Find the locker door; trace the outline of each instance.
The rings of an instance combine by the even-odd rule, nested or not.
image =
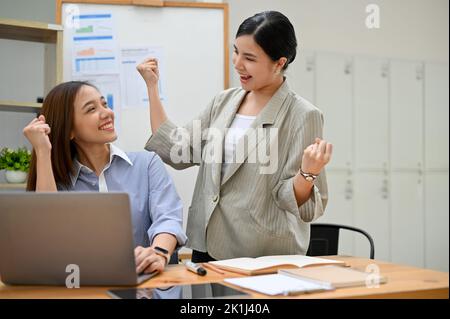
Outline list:
[[[388,174],[375,172],[359,172],[355,177],[355,201],[354,210],[355,226],[361,228],[370,234],[374,241],[375,249],[375,259],[390,261],[390,220],[388,186]],[[369,250],[369,246],[368,242],[365,238],[361,237],[357,240],[355,238],[355,256],[368,256]]]
[[[345,172],[334,172],[327,169],[327,177],[329,198],[328,203],[323,216],[316,221],[318,223],[331,223],[349,225],[353,225],[353,217],[352,210],[353,212],[352,176]],[[338,253],[341,255],[353,255],[353,237],[346,232],[342,231],[339,238],[339,242]]]
[[[352,126],[352,63],[351,58],[336,54],[326,53],[318,53],[316,56],[316,64],[317,68],[316,79],[316,106],[324,112],[324,138],[334,145],[333,157],[328,165],[329,168],[335,168],[346,169],[352,165],[352,153],[353,149]]]
[[[314,52],[301,52],[296,58],[294,62],[289,67],[287,71],[287,77],[292,88],[295,92],[309,101],[314,104],[315,102],[315,68],[316,70],[315,61],[315,56]]]
[[[448,169],[449,157],[449,137],[448,133],[449,123],[449,70],[448,65],[432,64],[425,64],[425,156],[426,169]]]
[[[391,141],[390,145],[391,155],[391,167],[395,169],[412,169],[416,170],[419,166],[422,167],[423,143],[423,65],[420,63],[400,61],[392,61],[390,65],[390,78],[391,82],[390,89]]]
[[[425,212],[425,267],[447,272],[449,271],[449,187],[449,173],[447,172],[426,173]]]
[[[423,188],[423,179],[420,173],[408,172],[392,172],[391,177],[391,183],[392,193],[391,200],[392,230],[391,234],[392,248],[392,261],[398,263],[411,265],[419,267],[424,267],[424,239]]]
[[[356,57],[354,63],[354,99],[355,121],[355,161],[357,169],[386,169],[388,161],[389,133],[389,109],[388,78],[389,74],[388,65],[388,61],[384,60],[361,57]]]

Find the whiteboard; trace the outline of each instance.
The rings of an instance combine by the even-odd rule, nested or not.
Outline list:
[[[169,118],[176,124],[183,125],[200,113],[214,96],[225,88],[226,84],[225,73],[225,58],[224,42],[226,34],[224,27],[224,16],[228,11],[214,8],[180,7],[151,7],[127,5],[97,4],[83,4],[75,4],[80,14],[106,11],[112,14],[118,42],[120,46],[140,46],[145,45],[162,47],[164,51],[164,75],[162,84],[164,88],[164,106]],[[114,143],[126,151],[142,151],[151,132],[148,107],[137,109],[123,109],[119,118],[120,124],[119,139]],[[185,217],[191,200],[197,173],[197,168],[176,172],[168,167],[169,172],[173,178],[185,208]],[[62,53],[63,57],[63,81],[72,80],[72,52],[70,32],[64,32]],[[73,6],[73,3],[63,3],[61,9],[61,20],[63,24],[66,19],[67,6]]]

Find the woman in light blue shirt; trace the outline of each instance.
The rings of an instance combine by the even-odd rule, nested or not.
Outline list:
[[[115,191],[127,192],[130,197],[137,272],[150,273],[156,271],[162,272],[171,255],[176,248],[185,244],[187,239],[182,229],[182,204],[171,179],[158,155],[152,152],[126,153],[110,143],[118,138],[114,128],[114,113],[108,106],[105,99],[94,86],[85,82],[72,81],[60,84],[51,90],[45,99],[40,116],[29,123],[24,129],[24,134],[33,146],[33,153],[27,187],[27,191],[97,191],[102,192]]]

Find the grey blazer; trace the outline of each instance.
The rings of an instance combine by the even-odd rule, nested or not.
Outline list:
[[[150,137],[145,148],[158,154],[165,163],[177,169],[182,169],[195,165],[200,165],[187,223],[188,247],[200,251],[209,253],[213,258],[224,259],[248,256],[256,257],[266,255],[293,254],[305,254],[309,246],[310,228],[309,223],[322,215],[328,199],[325,171],[323,170],[316,181],[311,198],[298,208],[293,189],[293,179],[299,170],[304,149],[315,141],[315,137],[322,137],[323,117],[322,112],[306,100],[291,91],[286,80],[256,118],[251,127],[266,132],[273,128],[277,129],[278,149],[276,155],[277,167],[271,174],[261,174],[261,163],[247,160],[256,152],[256,148],[248,146],[244,163],[232,163],[222,178],[221,169],[223,164],[205,160],[209,150],[207,141],[202,139],[201,143],[194,144],[194,126],[200,127],[199,122],[191,122],[183,128],[191,137],[188,145],[184,145],[190,152],[188,160],[180,163],[171,159],[171,150],[178,145],[174,134],[177,130],[177,126],[168,120],[161,125],[155,134]],[[246,93],[242,88],[234,88],[219,93],[196,120],[201,120],[202,138],[209,128],[217,129],[225,135]],[[269,146],[270,138],[256,141],[257,146]],[[222,159],[223,139],[219,142],[218,155]],[[201,149],[195,153],[194,145],[201,145]],[[201,151],[201,159],[197,156]]]

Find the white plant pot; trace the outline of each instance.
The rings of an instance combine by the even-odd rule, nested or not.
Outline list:
[[[27,177],[27,173],[22,171],[14,171],[6,170],[5,176],[8,183],[18,184],[23,183],[26,181]]]

